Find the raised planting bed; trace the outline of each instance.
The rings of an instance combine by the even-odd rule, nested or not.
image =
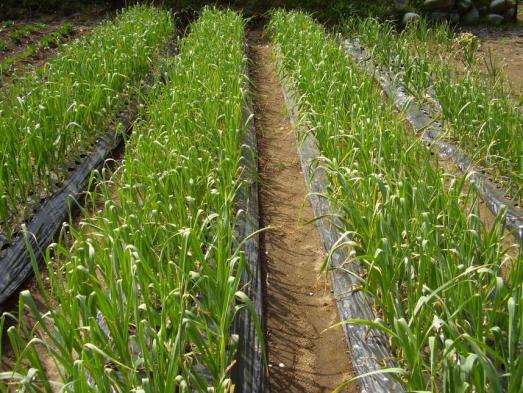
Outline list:
[[[38,62],[47,55],[49,50],[57,47],[69,40],[78,33],[83,33],[84,29],[75,27],[71,22],[66,21],[61,24],[49,25],[42,23],[27,24],[20,31],[24,31],[35,32],[19,41],[13,42],[13,39],[7,40],[7,37],[14,33],[14,30],[9,34],[3,33],[0,28],[0,86],[4,88],[5,77],[12,77],[25,65]],[[41,27],[36,30],[33,26]]]
[[[132,8],[118,16],[113,22],[107,22],[82,39],[65,48],[61,54],[36,72],[18,79],[0,98],[0,154],[2,165],[0,177],[0,216],[2,236],[9,242],[18,231],[22,222],[29,219],[41,202],[62,186],[69,173],[68,168],[102,135],[110,122],[125,103],[125,99],[147,74],[157,52],[173,32],[173,24],[169,12],[141,6]]]
[[[516,209],[521,204],[523,195],[523,113],[510,89],[510,84],[501,69],[489,59],[484,60],[478,54],[479,40],[470,34],[456,34],[446,25],[432,27],[422,21],[412,24],[400,33],[396,33],[390,24],[368,19],[359,22],[349,22],[350,39],[356,39],[368,50],[366,54],[379,69],[380,74],[385,76],[399,88],[416,99],[419,107],[436,120],[441,121],[442,130],[440,140],[458,146],[470,159],[481,172],[498,183],[506,192],[506,197]]]
[[[301,117],[316,140],[320,155],[317,161],[325,170],[330,185],[324,195],[339,214],[336,219],[343,235],[334,250],[348,246],[348,255],[342,266],[357,282],[352,292],[363,292],[378,317],[374,319],[350,319],[344,322],[350,326],[361,325],[382,331],[387,337],[393,357],[373,374],[393,376],[409,391],[441,391],[452,392],[469,389],[479,392],[519,391],[523,369],[520,341],[523,321],[519,314],[523,303],[523,269],[521,254],[508,271],[503,272],[506,256],[503,247],[503,222],[499,216],[491,229],[479,219],[479,196],[473,188],[465,190],[466,179],[448,174],[433,163],[431,152],[422,141],[409,135],[407,126],[393,104],[385,100],[373,77],[347,58],[344,48],[310,17],[301,13],[275,12],[270,23],[270,31],[281,52],[281,68],[296,90]]]
[[[50,247],[45,259],[48,289],[41,275],[37,274],[46,311],[33,307],[33,297],[25,291],[20,298],[21,311],[27,306],[36,323],[29,329],[26,319],[20,319],[8,332],[16,363],[12,371],[0,374],[2,380],[16,387],[37,390],[57,386],[65,391],[146,392],[239,391],[263,391],[263,356],[261,332],[257,313],[260,309],[258,252],[255,233],[257,225],[252,167],[253,129],[249,118],[244,29],[244,20],[234,12],[205,9],[180,44],[180,54],[169,61],[164,77],[166,84],[147,96],[141,120],[134,127],[122,166],[109,180],[100,182],[92,194],[92,212],[86,209],[80,226],[69,226],[58,243]],[[55,371],[42,366],[55,362]]]
[[[500,185],[493,182],[491,177],[480,167],[475,166],[473,159],[453,144],[444,141],[445,132],[440,122],[436,120],[435,115],[430,116],[431,109],[428,105],[418,102],[416,98],[410,95],[403,85],[400,77],[396,77],[393,82],[386,73],[382,72],[380,68],[374,65],[368,53],[359,45],[358,41],[345,41],[344,45],[349,56],[367,70],[371,77],[375,77],[387,95],[395,104],[398,110],[405,113],[407,120],[424,141],[434,148],[443,159],[450,158],[461,171],[467,174],[467,180],[472,183],[485,203],[494,215],[504,215],[506,226],[514,235],[519,242],[523,242],[523,212],[518,203],[510,199],[510,195],[502,190]]]
[[[97,138],[91,141],[92,145],[83,147],[75,146],[78,150],[71,148],[74,161],[65,163],[68,167],[56,169],[63,172],[63,182],[57,182],[51,195],[47,195],[42,191],[40,201],[32,206],[33,210],[28,214],[22,230],[19,228],[11,233],[3,233],[0,239],[0,309],[5,301],[9,299],[33,272],[31,257],[33,256],[37,263],[41,261],[48,245],[53,242],[63,223],[69,218],[71,208],[75,209],[81,195],[88,187],[91,181],[91,173],[102,168],[105,161],[113,151],[122,143],[125,132],[129,130],[136,115],[139,95],[146,93],[152,82],[152,76],[149,81],[143,84],[141,92],[137,89],[131,93],[131,98],[120,96],[125,101],[115,106],[114,110],[119,110],[127,100],[129,107],[121,113],[115,124],[108,127],[105,133],[93,129],[91,134]],[[130,11],[138,21],[148,16],[152,17],[157,11],[150,9],[135,9]],[[110,114],[105,111],[101,113],[84,113],[94,118],[92,123],[103,126]],[[164,25],[157,25],[161,31],[171,31],[169,14],[159,14],[165,16]],[[30,109],[21,107],[20,115],[30,117],[27,113]],[[161,38],[155,45],[162,47],[166,38]],[[33,197],[38,194],[35,190],[28,193]],[[44,89],[46,86],[36,85],[35,89]],[[3,193],[8,193],[9,189],[4,185]],[[44,116],[33,112],[33,117]],[[19,154],[13,149],[10,154]],[[11,123],[11,128],[19,126]],[[63,115],[56,112],[57,118]],[[25,143],[23,136],[20,143]],[[108,88],[102,84],[100,88]],[[156,52],[157,48],[150,48]],[[134,83],[141,84],[140,80]],[[24,149],[18,149],[22,151],[25,155]]]

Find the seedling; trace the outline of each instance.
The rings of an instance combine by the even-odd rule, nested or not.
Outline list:
[[[25,29],[19,29],[11,32],[9,35],[12,41],[17,44],[21,42],[28,34]]]
[[[56,30],[56,34],[62,37],[66,37],[72,34],[74,30],[73,25],[69,22],[65,22],[60,28]]]
[[[53,34],[49,34],[45,36],[40,40],[39,46],[44,49],[48,49],[49,48],[58,46],[59,42]]]
[[[22,53],[20,56],[22,60],[26,60],[37,55],[38,49],[34,44],[31,44],[26,47],[26,48]]]

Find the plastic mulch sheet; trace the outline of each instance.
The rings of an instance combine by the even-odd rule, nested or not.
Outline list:
[[[259,235],[255,232],[259,231],[259,212],[257,172],[257,141],[252,112],[249,104],[244,114],[244,122],[249,126],[243,142],[242,159],[243,174],[247,180],[244,185],[239,191],[237,207],[243,211],[236,225],[237,241],[244,241],[243,250],[245,254],[246,269],[241,280],[241,285],[252,303],[260,326],[263,320],[262,276],[259,241]],[[232,371],[232,379],[235,385],[235,391],[242,393],[262,393],[266,391],[267,381],[267,366],[263,338],[258,336],[256,327],[257,323],[250,311],[244,308],[238,314],[235,321],[234,330],[239,339],[236,357],[237,362]]]
[[[101,169],[106,159],[123,141],[123,135],[111,127],[111,130],[98,140],[94,148],[83,160],[64,183],[61,189],[45,200],[39,209],[26,226],[27,236],[20,234],[3,252],[0,262],[0,307],[12,295],[16,292],[19,288],[33,273],[30,250],[32,250],[37,263],[42,261],[47,247],[54,241],[64,222],[68,220],[70,208],[75,208],[77,200],[87,188],[93,171]],[[131,119],[137,114],[135,108],[125,113],[120,120],[125,129],[131,128]]]
[[[356,41],[347,41],[343,43],[347,54],[364,68],[368,73],[376,78],[384,92],[394,101],[397,109],[404,112],[408,121],[416,131],[422,135],[422,139],[435,148],[441,157],[451,159],[461,171],[468,174],[468,180],[477,190],[481,198],[496,216],[502,209],[506,209],[506,226],[517,238],[523,246],[523,209],[515,205],[498,186],[479,170],[474,165],[470,157],[458,147],[441,140],[444,133],[442,126],[430,116],[432,110],[425,105],[419,106],[415,98],[407,94],[405,89],[392,83],[385,73],[380,70],[372,61],[366,50]]]
[[[329,181],[325,172],[321,165],[317,165],[320,154],[316,141],[312,134],[306,130],[297,130],[298,108],[292,92],[292,88],[286,78],[281,78],[283,92],[295,131],[298,139],[304,134],[304,139],[299,145],[299,155],[304,176],[310,190],[309,197],[316,220],[316,225],[326,252],[330,254],[330,276],[341,322],[352,318],[372,321],[376,318],[369,296],[359,289],[361,283],[353,276],[361,273],[361,261],[349,258],[347,247],[338,245],[342,236],[336,221],[336,211],[326,197]],[[386,335],[381,331],[358,324],[345,323],[343,329],[351,356],[352,365],[359,382],[362,393],[395,393],[404,392],[403,386],[388,374],[379,372],[369,375],[367,374],[386,368],[398,366],[391,359],[395,358],[390,349]]]

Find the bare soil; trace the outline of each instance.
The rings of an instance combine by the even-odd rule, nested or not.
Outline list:
[[[60,18],[48,16],[17,22],[16,25],[8,28],[0,29],[0,39],[6,42],[8,46],[6,50],[0,51],[0,63],[6,62],[9,58],[14,59],[14,64],[9,76],[4,76],[0,82],[5,85],[9,80],[14,78],[20,73],[44,64],[56,55],[60,49],[59,47],[39,48],[40,40],[45,36],[58,30],[64,23],[68,22],[73,25],[73,29],[70,35],[61,39],[60,46],[76,38],[80,38],[94,28],[104,17],[102,13],[91,12],[84,14],[75,14],[68,17],[60,17]],[[18,43],[14,43],[9,37],[9,33],[15,29],[18,29],[28,24],[33,24],[39,22],[48,25],[40,31],[32,32],[28,37],[24,38]],[[37,48],[36,53],[32,56],[25,58],[22,53],[31,45]]]
[[[314,218],[307,196],[307,189],[300,167],[293,129],[286,111],[271,48],[261,36],[259,30],[250,34],[252,65],[252,76],[255,94],[255,122],[258,134],[261,185],[260,196],[262,226],[270,228],[262,236],[262,252],[266,281],[265,299],[270,391],[274,393],[281,392],[330,392],[340,384],[353,376],[347,344],[341,327],[323,331],[339,321],[335,300],[325,277],[320,276],[320,269],[325,257],[318,233],[313,224],[304,224]],[[354,386],[348,392],[360,391]]]
[[[501,68],[511,84],[513,92],[518,96],[522,97],[523,85],[523,5],[522,3],[518,17],[518,24],[505,26],[476,26],[463,29],[476,35],[481,40],[481,54],[485,61],[489,63],[491,55],[493,61]]]

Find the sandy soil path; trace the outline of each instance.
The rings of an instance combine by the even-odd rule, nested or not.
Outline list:
[[[327,328],[338,322],[337,308],[328,283],[324,278],[318,278],[324,255],[319,235],[314,225],[305,223],[314,217],[307,196],[307,188],[301,172],[294,134],[286,110],[270,46],[261,36],[259,30],[250,34],[252,62],[252,78],[254,83],[255,123],[258,131],[261,186],[260,196],[262,225],[272,227],[262,236],[262,247],[266,277],[266,319],[270,389],[271,393],[331,392],[338,385],[351,377],[351,364],[344,336],[341,327],[321,333]],[[358,391],[355,385],[350,392]]]

